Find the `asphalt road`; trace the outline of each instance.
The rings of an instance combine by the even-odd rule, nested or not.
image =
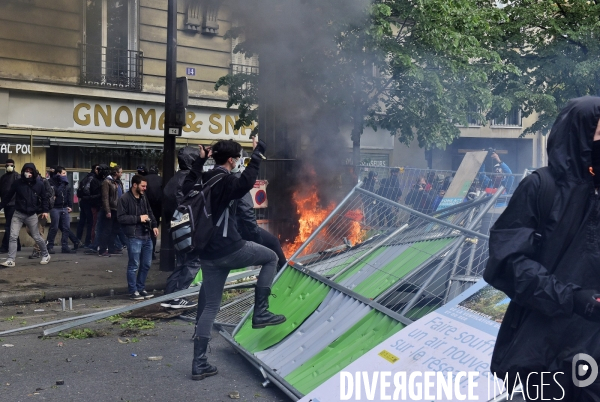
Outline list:
[[[105,320],[82,327],[99,332],[105,336],[82,339],[68,339],[58,336],[40,338],[43,329],[36,329],[21,333],[0,336],[0,401],[149,401],[235,401],[228,394],[238,392],[240,401],[290,401],[288,397],[276,387],[262,388],[262,377],[257,370],[238,354],[215,331],[210,346],[209,361],[219,369],[219,374],[201,381],[191,381],[191,365],[193,345],[190,339],[193,333],[193,325],[178,319],[155,321],[155,328],[142,330],[137,333],[123,333],[124,319],[117,325]],[[87,299],[74,301],[75,312],[61,312],[58,303],[33,304],[0,308],[0,331],[63,318],[73,314],[85,314],[130,303],[126,300],[104,299]],[[147,358],[161,356],[161,360],[152,361]]]

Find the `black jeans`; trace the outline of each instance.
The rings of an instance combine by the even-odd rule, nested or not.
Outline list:
[[[80,201],[79,204],[80,211],[79,220],[77,228],[77,238],[83,241],[83,234],[85,229],[86,235],[84,245],[86,246],[90,245],[91,241],[92,228],[94,219],[93,218],[93,214],[91,206],[88,202]]]
[[[98,219],[103,219],[102,229],[102,233],[100,234],[99,251],[100,254],[105,252],[107,250],[110,252],[115,251],[115,240],[119,234],[120,229],[120,225],[117,218],[117,210],[111,210],[111,218],[106,218],[106,214],[103,210],[98,213],[99,215]]]
[[[188,288],[195,278],[200,268],[200,259],[192,253],[184,253],[176,251],[176,268],[168,278],[164,294],[168,294]]]
[[[247,242],[240,250],[221,258],[213,260],[200,260],[203,279],[199,295],[197,315],[196,336],[210,338],[212,326],[220,307],[223,291],[227,276],[231,270],[258,265],[262,267],[257,283],[257,287],[271,287],[276,271],[278,259],[277,255],[272,250],[253,242]]]
[[[278,258],[278,271],[285,264],[287,260],[283,251],[280,243],[276,236],[272,234],[264,229],[259,227],[259,231],[261,235],[262,241],[260,244],[268,248],[276,253]]]
[[[3,238],[1,248],[8,250],[10,237],[11,225],[12,218],[16,210],[15,206],[7,206],[4,208],[5,220],[6,218],[5,229],[5,233]],[[18,250],[22,249],[21,248],[20,240],[21,239],[17,238],[17,242]]]

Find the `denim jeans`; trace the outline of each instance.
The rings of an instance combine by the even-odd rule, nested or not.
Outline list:
[[[88,202],[80,201],[79,206],[80,211],[79,220],[77,227],[77,238],[83,240],[84,230],[86,235],[84,244],[87,246],[91,243],[91,238],[93,222],[93,216],[92,209]]]
[[[146,278],[152,262],[152,242],[150,238],[142,239],[131,237],[128,240],[128,258],[127,275],[128,289],[130,294],[144,290]]]
[[[16,211],[15,206],[7,206],[4,208],[5,220],[5,233],[2,242],[2,248],[8,249],[9,245],[11,221],[15,211]],[[17,244],[19,250],[20,248],[20,241],[17,237]]]
[[[79,242],[78,238],[70,231],[70,217],[67,208],[52,208],[50,211],[51,225],[48,233],[47,240],[48,248],[52,249],[54,246],[55,237],[60,227],[61,233],[62,231],[61,246],[62,250],[69,250],[68,242],[69,238],[75,245]]]
[[[11,221],[11,234],[9,244],[8,260],[15,260],[17,249],[17,240],[21,227],[25,224],[40,250],[43,256],[47,256],[48,254],[45,240],[43,238],[40,233],[37,214],[27,215],[16,210]]]
[[[199,295],[196,330],[196,336],[210,338],[213,322],[219,310],[225,283],[230,270],[252,266],[261,265],[262,269],[257,281],[257,287],[271,287],[277,268],[278,258],[275,252],[254,242],[247,242],[240,250],[221,258],[213,260],[200,260],[203,277]]]

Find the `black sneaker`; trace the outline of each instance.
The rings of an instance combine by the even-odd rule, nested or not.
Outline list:
[[[53,248],[48,248],[48,254],[55,254],[55,252]]]
[[[109,257],[112,255],[107,251],[106,251],[102,253],[98,253],[98,256],[101,257]]]
[[[130,299],[135,300],[144,300],[144,296],[143,296],[138,292],[137,291],[134,293],[129,295]]]
[[[182,298],[183,299],[176,299],[172,301],[171,300],[170,308],[177,309],[182,309],[191,308],[197,306],[197,303],[191,302],[187,300]]]
[[[93,255],[98,254],[98,250],[97,249],[87,248],[84,250],[84,254],[89,255]]]
[[[62,249],[61,252],[65,254],[75,254],[76,252],[76,250],[66,249]]]
[[[80,242],[78,242],[73,245],[73,250],[76,250],[82,246],[82,243]]]
[[[139,294],[146,299],[150,299],[150,298],[154,297],[154,295],[149,293],[145,290],[141,290],[143,291],[139,291]]]
[[[40,251],[36,251],[34,250],[31,255],[28,256],[29,259],[34,259],[41,258],[42,256]]]
[[[171,301],[166,301],[161,303],[160,306],[163,307],[167,308],[171,308],[171,305],[176,303],[178,301],[174,300],[169,300]]]

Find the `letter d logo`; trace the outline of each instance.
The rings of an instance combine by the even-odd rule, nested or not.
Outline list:
[[[580,387],[586,387],[592,384],[596,379],[598,375],[598,366],[595,360],[590,355],[583,353],[579,353],[573,357],[572,364],[572,379],[575,386]],[[579,379],[588,375],[588,378],[584,380]]]

